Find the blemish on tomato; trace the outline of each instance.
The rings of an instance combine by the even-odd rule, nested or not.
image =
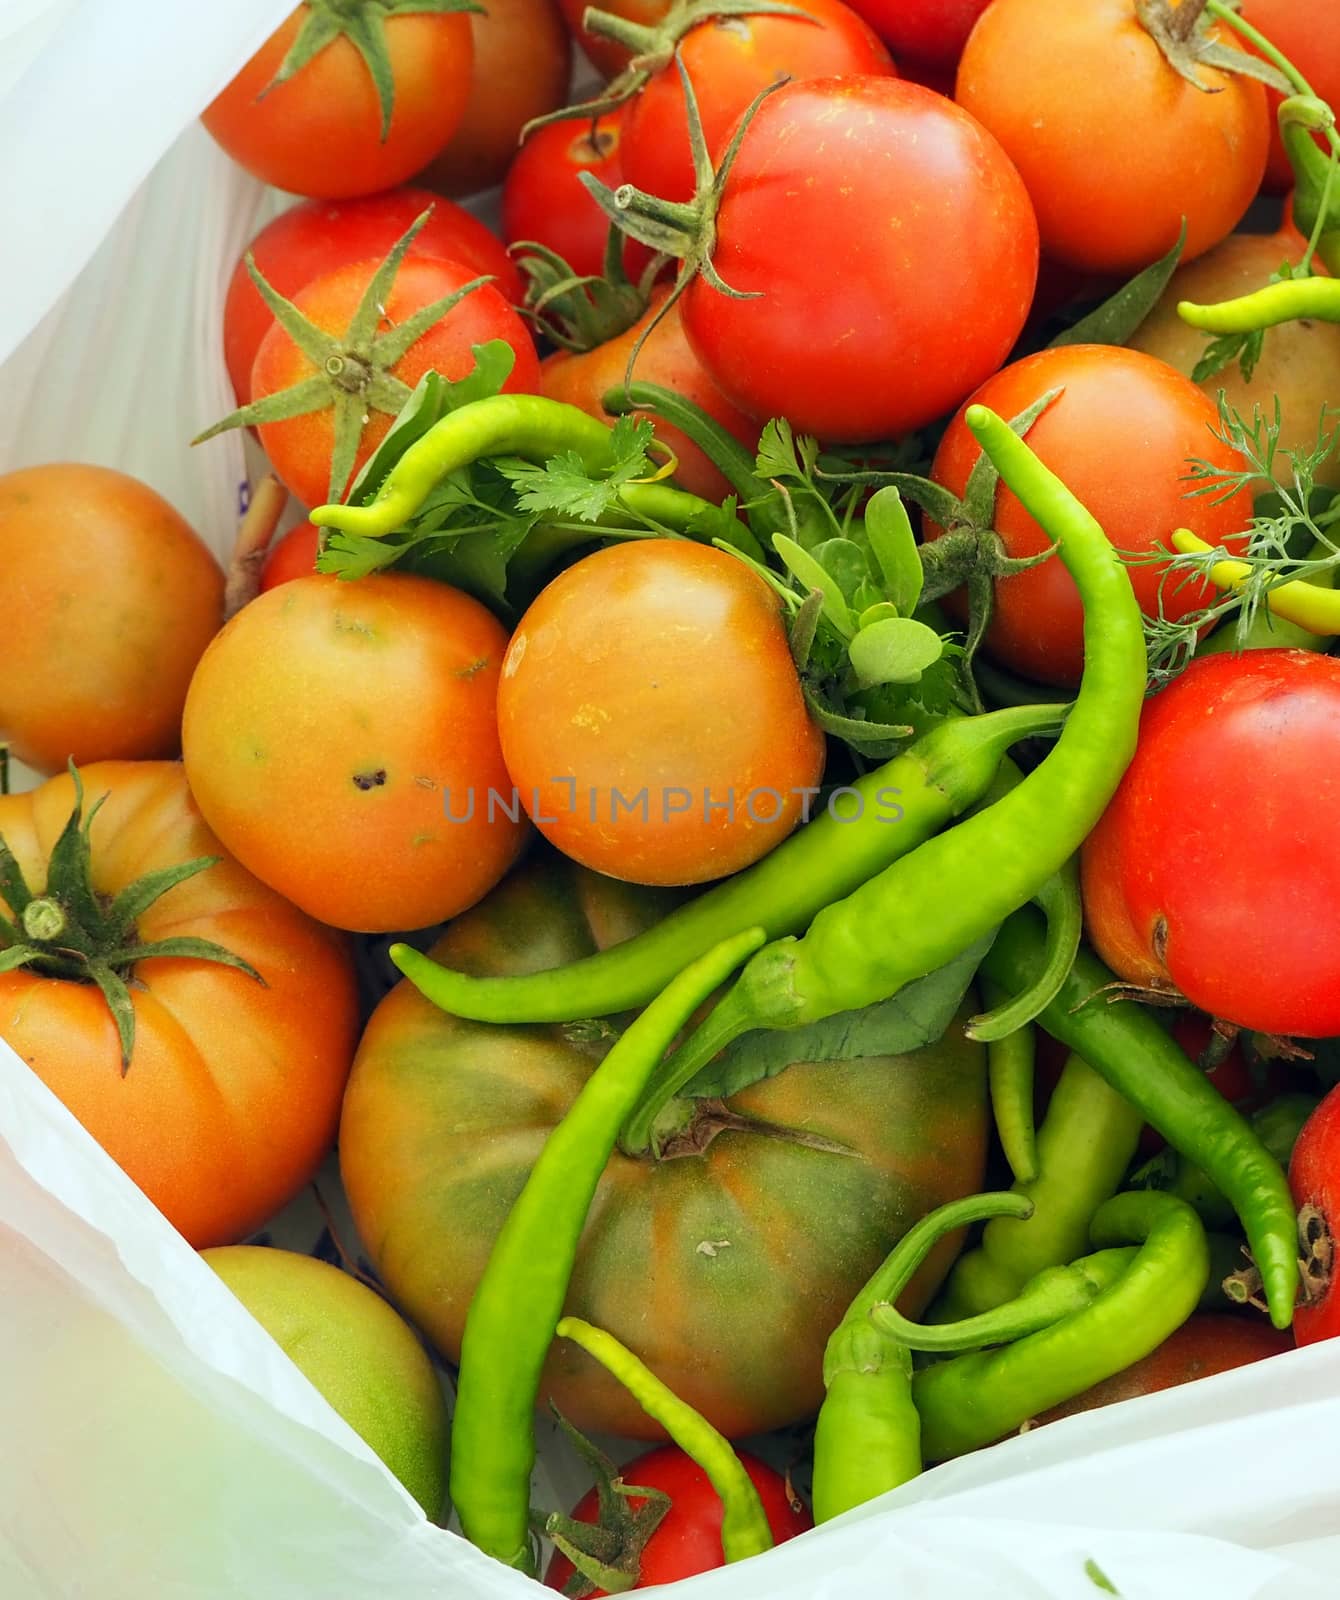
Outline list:
[[[387,773],[385,769],[377,769],[370,772],[352,774],[352,780],[356,788],[364,792],[383,786],[387,783]]]
[[[462,679],[470,679],[489,665],[489,657],[481,656],[465,666],[456,670],[455,676]]]

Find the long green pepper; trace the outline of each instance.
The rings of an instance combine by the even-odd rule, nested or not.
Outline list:
[[[668,1058],[625,1130],[622,1144],[632,1152],[651,1146],[660,1113],[723,1047],[753,1028],[792,1028],[881,1001],[968,949],[1027,901],[1070,860],[1100,817],[1134,753],[1147,673],[1142,618],[1125,568],[1095,520],[1003,420],[982,406],[970,406],[966,420],[1005,482],[1058,545],[1084,601],[1085,668],[1080,690],[1056,744],[1039,766],[997,803],[931,840],[817,915],[804,939],[783,939],[761,949],[701,1026]]]
[[[696,1007],[763,941],[763,931],[752,929],[723,941],[680,975],[628,1028],[588,1079],[565,1116],[549,1136],[499,1234],[469,1308],[464,1331],[452,1434],[451,1495],[466,1537],[495,1559],[534,1574],[529,1530],[529,1488],[535,1458],[534,1417],[543,1365],[562,1313],[586,1216],[621,1124],[667,1046]]]

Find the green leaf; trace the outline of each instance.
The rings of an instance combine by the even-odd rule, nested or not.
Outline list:
[[[316,562],[318,572],[333,574],[347,580],[356,580],[399,563],[413,543],[413,536],[406,534],[393,534],[386,537],[376,538],[350,534],[342,530],[328,529]]]
[[[850,638],[854,630],[853,620],[839,584],[812,555],[785,534],[773,534],[772,543],[787,568],[807,590],[817,590],[823,597],[823,615],[844,638]]]
[[[750,1032],[735,1041],[696,1076],[683,1093],[697,1097],[725,1097],[800,1062],[830,1062],[902,1055],[940,1039],[949,1026],[980,963],[995,937],[993,932],[945,966],[908,985],[887,1001],[856,1011],[842,1013],[797,1029]]]
[[[923,568],[909,517],[898,489],[891,485],[880,489],[870,498],[865,511],[866,535],[883,578],[886,596],[902,615],[910,616],[920,599],[924,578]]]
[[[1093,311],[1052,340],[1048,348],[1082,344],[1125,345],[1140,327],[1161,298],[1179,263],[1185,246],[1187,227],[1184,218],[1178,239],[1165,256],[1142,271]]]
[[[866,554],[859,544],[851,539],[839,537],[824,541],[812,547],[808,553],[836,582],[849,607],[853,604],[861,584],[869,581],[870,569]]]
[[[647,452],[653,438],[653,426],[646,417],[629,414],[617,418],[610,432],[611,465],[598,475],[592,475],[576,450],[561,451],[541,466],[525,463],[494,463],[512,483],[520,509],[542,515],[551,514],[594,523],[613,506],[624,483],[648,475],[650,468]]]
[[[803,690],[807,707],[814,721],[824,730],[859,750],[899,743],[912,736],[915,730],[910,726],[845,715],[820,698],[809,687]]]
[[[1194,382],[1200,383],[1229,367],[1235,360],[1239,362],[1244,382],[1250,382],[1262,353],[1265,334],[1264,328],[1246,332],[1222,335],[1211,340],[1194,368],[1192,376]]]
[[[1085,1575],[1094,1586],[1104,1592],[1119,1597],[1120,1593],[1112,1582],[1093,1559],[1089,1558],[1085,1561],[1084,1570]]]
[[[912,618],[888,618],[876,621],[856,634],[848,646],[851,663],[862,688],[887,683],[901,684],[915,682],[924,670],[940,659],[943,649],[942,640],[935,630]]]

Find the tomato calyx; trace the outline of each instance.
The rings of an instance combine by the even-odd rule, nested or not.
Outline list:
[[[1336,1256],[1335,1241],[1323,1212],[1313,1204],[1305,1204],[1300,1208],[1298,1223],[1302,1288],[1302,1304],[1309,1308],[1323,1300],[1330,1291]]]
[[[626,1484],[612,1461],[551,1405],[552,1413],[569,1441],[594,1475],[598,1514],[595,1522],[584,1522],[560,1513],[532,1513],[533,1530],[549,1539],[576,1569],[562,1592],[576,1600],[582,1600],[600,1590],[614,1595],[636,1588],[641,1578],[641,1556],[670,1509],[671,1497],[663,1490]],[[645,1502],[635,1510],[630,1502],[635,1499]]]
[[[1279,70],[1263,59],[1209,37],[1208,30],[1211,20],[1206,10],[1207,0],[1182,0],[1174,6],[1169,0],[1137,0],[1136,15],[1141,25],[1155,42],[1173,70],[1196,89],[1207,94],[1217,92],[1217,86],[1205,81],[1199,71],[1207,67],[1254,78],[1288,95],[1293,88]]]
[[[174,957],[210,961],[231,967],[264,984],[256,968],[215,942],[189,936],[143,941],[135,920],[172,887],[219,863],[222,857],[201,857],[145,874],[110,900],[96,891],[92,882],[91,828],[105,795],[85,813],[81,775],[70,763],[76,803],[49,856],[47,885],[43,894],[34,894],[6,841],[0,837],[0,900],[11,915],[0,915],[0,973],[31,967],[45,976],[95,984],[101,992],[116,1024],[121,1050],[122,1077],[128,1072],[134,1044],[135,1019],[127,979],[139,961]]]
[[[725,18],[774,14],[821,27],[820,19],[781,0],[673,0],[666,14],[654,25],[641,24],[621,16],[589,6],[582,21],[586,31],[621,46],[632,55],[628,65],[596,97],[535,118],[523,128],[522,137],[549,123],[583,117],[597,117],[619,109],[637,94],[650,80],[676,60],[678,45],[687,34],[703,24]]]
[[[536,241],[520,241],[510,250],[527,282],[521,313],[554,344],[573,353],[586,353],[618,337],[644,315],[650,303],[652,287],[666,259],[664,255],[654,256],[636,282],[630,280],[623,264],[623,237],[617,227],[610,227],[600,274],[578,274],[560,254]]]
[[[394,110],[394,79],[385,30],[387,18],[403,15],[466,12],[482,13],[485,8],[475,0],[305,0],[308,13],[274,78],[262,92],[262,98],[303,70],[320,52],[341,37],[347,38],[364,62],[376,90],[381,116],[380,138],[384,144],[388,136]]]
[[[337,337],[318,327],[293,304],[275,291],[256,267],[250,251],[244,259],[252,281],[285,332],[316,369],[309,377],[236,410],[191,440],[196,445],[234,428],[273,423],[333,408],[334,437],[328,495],[331,504],[341,500],[351,476],[367,414],[372,409],[397,417],[410,399],[413,391],[391,371],[409,349],[472,291],[496,280],[485,273],[384,331],[384,307],[409,248],[431,213],[426,210],[397,241],[370,281],[345,331]]]

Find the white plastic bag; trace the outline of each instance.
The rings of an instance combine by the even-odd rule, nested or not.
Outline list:
[[[426,1520],[414,1502],[15,1054],[0,1047],[0,1600],[430,1600],[522,1597],[540,1591]],[[245,465],[236,435],[187,452],[184,441],[231,405],[218,339],[223,289],[235,258],[275,200],[218,152],[192,119],[288,8],[289,0],[232,0],[220,7],[161,0],[10,0],[0,16],[0,209],[6,220],[0,330],[0,469],[57,458],[104,462],[138,474],[174,502],[222,555],[233,538]],[[1318,1600],[1335,1594],[1340,1534],[1340,1355],[1325,1345],[1178,1390],[1052,1425],[956,1463],[766,1556],[691,1581],[684,1592],[710,1600],[832,1600],[894,1595],[910,1600],[1097,1600],[1100,1573],[1128,1600]],[[572,1460],[547,1447],[535,1483],[539,1501],[563,1505],[578,1492]]]

